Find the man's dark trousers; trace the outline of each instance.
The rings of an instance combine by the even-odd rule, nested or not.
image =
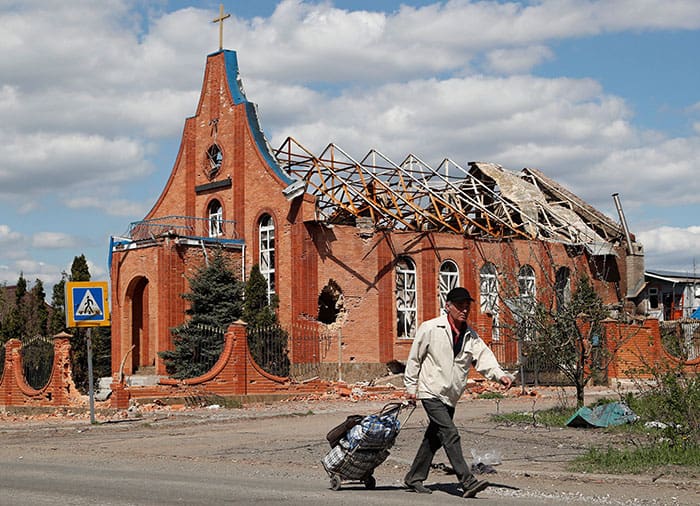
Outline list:
[[[453,421],[455,408],[448,405],[437,399],[422,399],[422,404],[429,419],[429,424],[425,432],[424,437],[411,467],[404,481],[409,485],[423,482],[427,479],[434,455],[440,447],[443,447],[454,470],[461,484],[473,482],[474,478],[467,465],[463,455],[459,433]]]

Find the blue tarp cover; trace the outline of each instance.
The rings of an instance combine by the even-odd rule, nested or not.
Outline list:
[[[698,319],[700,319],[700,307],[699,307],[692,313],[691,318]]]
[[[616,402],[598,406],[593,409],[586,407],[580,408],[565,424],[570,427],[599,428],[618,425],[635,422],[639,417],[625,404],[620,402]]]

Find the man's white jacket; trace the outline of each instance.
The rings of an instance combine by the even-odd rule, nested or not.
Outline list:
[[[404,384],[408,394],[415,394],[418,399],[435,398],[454,407],[466,389],[468,373],[472,365],[488,379],[498,381],[506,374],[500,367],[494,354],[471,327],[466,331],[461,348],[456,355],[454,353],[452,331],[446,314],[420,324],[408,357],[404,377]]]

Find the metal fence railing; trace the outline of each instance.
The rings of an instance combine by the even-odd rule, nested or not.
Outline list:
[[[238,234],[235,221],[214,218],[210,219],[187,216],[168,216],[164,217],[132,222],[127,233],[128,237],[133,240],[151,239],[165,234],[188,237],[204,237],[234,239],[238,238]]]
[[[247,337],[248,345],[251,355],[255,361],[264,371],[277,376],[285,377],[289,376],[290,370],[289,350],[288,347],[289,336],[286,330],[279,325],[269,325],[271,326],[253,327],[247,328]]]
[[[252,357],[263,370],[271,374],[284,377],[289,377],[297,381],[303,381],[326,374],[324,365],[328,360],[329,348],[332,340],[337,340],[338,331],[329,330],[328,326],[312,321],[306,322],[297,322],[286,328],[279,325],[253,328],[248,328],[248,344]]]
[[[46,386],[49,382],[53,366],[54,356],[54,343],[52,338],[41,336],[35,336],[27,339],[22,339],[21,353],[24,377],[28,385],[38,390]]]

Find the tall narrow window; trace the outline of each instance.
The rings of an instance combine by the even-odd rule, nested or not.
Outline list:
[[[446,260],[440,266],[438,283],[439,295],[439,304],[441,310],[445,308],[446,296],[449,291],[459,285],[459,271],[456,263],[451,260]]]
[[[520,268],[518,275],[519,296],[524,299],[534,300],[536,294],[535,275],[534,270],[530,265],[525,265]]]
[[[480,308],[482,313],[490,314],[492,318],[492,337],[493,341],[500,341],[499,311],[498,304],[498,280],[496,267],[491,263],[487,263],[480,269]]]
[[[272,300],[272,296],[275,292],[275,232],[273,219],[270,215],[264,214],[259,221],[259,263],[260,271],[267,281],[268,300]]]
[[[223,235],[223,208],[218,200],[213,200],[208,207],[209,231],[209,237],[218,237]]]
[[[412,260],[408,258],[401,258],[397,260],[396,269],[396,296],[397,318],[397,334],[399,338],[413,338],[415,334],[417,318],[416,279],[416,273],[415,266]]]
[[[534,270],[530,265],[525,265],[520,268],[518,275],[519,299],[519,310],[523,313],[516,317],[519,321],[522,327],[522,335],[525,340],[532,340],[533,335],[532,320],[535,310],[536,283]]]
[[[555,289],[557,309],[559,311],[566,307],[571,302],[571,293],[570,270],[566,267],[561,267],[556,271],[555,278]]]

